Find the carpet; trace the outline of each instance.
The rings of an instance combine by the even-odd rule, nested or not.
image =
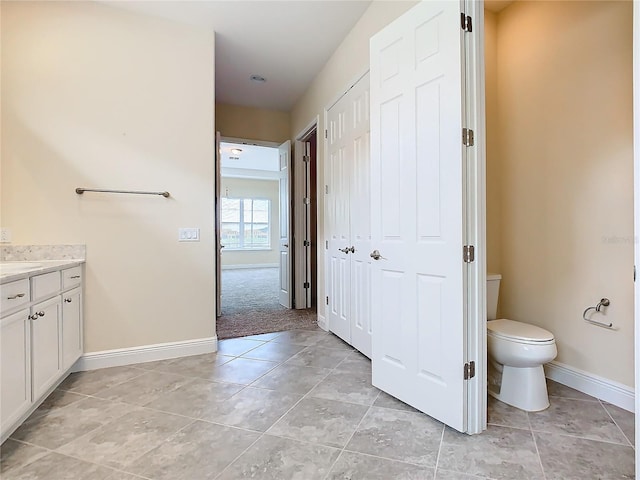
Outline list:
[[[278,300],[279,268],[255,268],[253,269],[235,269],[222,271],[222,316],[217,319],[216,327],[218,339],[223,339],[295,329],[317,329],[317,313],[312,310],[302,310],[288,309],[280,305]]]

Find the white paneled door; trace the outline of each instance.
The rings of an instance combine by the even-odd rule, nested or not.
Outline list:
[[[329,328],[334,333],[366,355],[371,356],[370,293],[371,260],[369,256],[371,235],[369,139],[370,126],[369,115],[369,77],[367,73],[327,111],[327,157],[326,178],[328,191],[326,195],[327,261],[327,294],[328,298],[327,309]]]
[[[462,74],[462,37],[459,2],[431,1],[420,3],[371,39],[371,161],[372,255],[377,258],[372,263],[372,353],[373,385],[460,431],[465,431],[466,390],[463,378],[465,355],[463,232]]]
[[[291,149],[291,144],[289,140],[279,146],[279,167],[280,171],[279,178],[279,274],[280,278],[279,293],[279,303],[288,308],[292,308],[292,286],[291,263],[291,257],[290,253],[292,244],[291,240],[290,215],[290,195]]]

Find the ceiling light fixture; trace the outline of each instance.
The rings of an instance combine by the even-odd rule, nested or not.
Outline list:
[[[242,153],[242,150],[237,148],[233,148],[232,150],[231,148],[231,153],[232,153],[236,155],[238,155]]]
[[[263,77],[259,75],[251,75],[250,78],[251,81],[258,83],[265,83],[266,81],[267,80]]]

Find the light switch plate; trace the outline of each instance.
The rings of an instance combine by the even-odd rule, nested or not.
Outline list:
[[[0,231],[0,243],[10,243],[11,241],[11,230],[8,228],[1,228]]]
[[[200,242],[200,232],[199,228],[179,228],[179,233],[178,242]]]

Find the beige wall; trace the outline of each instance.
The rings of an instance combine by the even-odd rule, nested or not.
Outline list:
[[[486,119],[486,221],[487,243],[487,271],[492,273],[501,271],[500,256],[501,247],[500,243],[501,223],[500,175],[501,171],[498,152],[499,129],[497,112],[498,104],[497,79],[497,14],[487,10],[485,14],[485,66],[486,84],[485,97]]]
[[[498,156],[499,176],[488,179],[488,186],[499,184],[500,224],[488,222],[490,227],[500,229],[498,264],[503,275],[500,303],[502,316],[539,325],[555,333],[559,352],[556,360],[572,367],[628,385],[634,385],[633,368],[633,155],[632,132],[632,2],[515,2],[499,14],[497,22],[497,86],[497,118],[489,122],[498,130],[489,141],[489,166]],[[582,311],[603,297],[610,298],[611,305],[599,319],[613,322],[618,330],[611,331],[592,326],[582,320]],[[495,257],[497,251],[490,246],[490,255]]]
[[[324,126],[324,109],[328,107],[356,80],[369,69],[369,38],[405,12],[417,2],[413,1],[384,1],[374,0],[314,80],[310,87],[296,103],[291,114],[291,125],[290,138],[295,139],[318,115],[319,119],[318,129],[319,138],[323,138]],[[324,243],[324,188],[318,188],[318,243]],[[318,298],[323,300],[325,287],[324,270],[325,266],[324,251],[321,247],[318,251]],[[324,142],[319,140],[317,149],[318,167],[318,185],[324,185]],[[324,301],[318,301],[318,314],[324,316]]]
[[[14,244],[87,244],[85,320],[86,352],[208,337],[215,335],[213,219],[214,33],[125,12],[103,4],[84,2],[2,2],[2,113],[2,225],[12,229]],[[91,194],[75,195],[77,186],[118,189],[168,190],[173,197]],[[177,243],[178,227],[201,227],[201,243]]]
[[[286,112],[233,105],[223,104],[216,104],[216,127],[223,137],[230,137],[281,143],[289,139],[290,129],[290,114]]]
[[[278,247],[279,243],[279,182],[275,180],[264,180],[233,178],[222,177],[221,192],[222,197],[243,198],[262,198],[271,200],[271,229],[270,233],[271,249],[254,251],[235,251],[223,249],[221,257],[221,263],[223,267],[231,265],[246,265],[277,264],[279,259]]]

